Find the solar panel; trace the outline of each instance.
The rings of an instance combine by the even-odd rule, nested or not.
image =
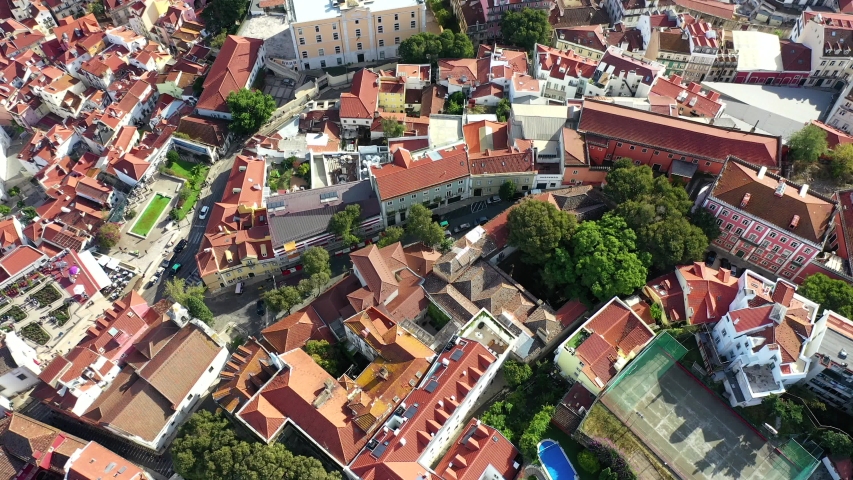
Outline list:
[[[463,350],[459,349],[457,349],[450,355],[451,360],[455,361],[459,361],[463,355],[464,354]]]
[[[404,419],[405,418],[411,419],[417,412],[419,404],[414,404],[407,409],[403,415]],[[437,386],[437,381],[436,384]]]
[[[390,442],[386,441],[378,445],[373,449],[372,454],[373,457],[377,458],[381,457],[381,456],[387,448]]]
[[[437,388],[439,384],[436,380],[431,380],[427,385],[425,388],[425,392],[431,393]]]

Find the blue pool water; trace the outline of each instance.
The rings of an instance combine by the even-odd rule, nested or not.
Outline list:
[[[538,449],[538,453],[540,460],[545,467],[552,480],[574,480],[577,476],[575,471],[568,458],[560,446],[553,440],[548,439],[540,442]]]

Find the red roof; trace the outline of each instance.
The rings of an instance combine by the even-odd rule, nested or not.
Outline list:
[[[731,303],[736,298],[738,287],[738,279],[730,274],[729,270],[721,268],[717,271],[711,269],[700,262],[678,268],[679,275],[684,279],[689,288],[688,299],[688,307],[694,312],[690,320],[691,324],[712,323],[718,321],[728,310]]]
[[[548,71],[548,77],[562,79],[568,76],[574,78],[592,78],[598,63],[576,54],[571,50],[563,51],[553,48],[537,44],[536,49],[537,60],[541,71]]]
[[[789,72],[811,72],[811,49],[805,45],[787,40],[780,40],[781,57],[784,71]]]
[[[736,5],[712,0],[675,0],[675,4],[683,8],[700,12],[712,16],[732,20],[734,16]]]
[[[316,312],[312,306],[308,305],[303,309],[285,317],[261,331],[263,338],[273,347],[274,351],[282,353],[304,346],[308,340],[325,340],[332,344],[336,341],[329,328]]]
[[[683,292],[678,280],[677,276],[673,271],[662,276],[656,278],[650,281],[646,284],[646,288],[650,289],[659,297],[665,316],[672,322],[679,322],[685,320],[685,309]]]
[[[264,42],[259,39],[229,35],[226,39],[203,84],[203,91],[196,106],[197,108],[215,111],[228,112],[227,97],[232,91],[236,91],[247,86],[252,71]]]
[[[585,324],[584,328],[600,336],[610,345],[617,348],[627,356],[631,353],[635,353],[650,340],[654,335],[634,313],[631,308],[619,301],[611,301],[607,306],[600,310]]]
[[[382,165],[379,167],[371,167],[382,200],[386,200],[430,187],[468,177],[467,154],[462,145],[455,145],[444,149],[432,151],[407,163],[403,160],[396,160],[392,163]],[[403,148],[396,150],[406,152]]]
[[[439,463],[434,470],[445,479],[468,480],[478,480],[484,477],[487,468],[491,467],[504,479],[514,478],[520,466],[515,460],[520,451],[497,430],[472,418],[461,431],[459,437]]]
[[[731,130],[667,116],[615,105],[607,102],[585,99],[583,105],[578,132],[635,143],[674,152],[681,152],[685,155],[701,157],[723,163],[734,151],[742,159],[761,166],[778,169],[780,164],[780,153],[781,141],[779,137]]]
[[[44,257],[44,254],[38,250],[30,246],[18,246],[11,253],[7,254],[0,259],[0,267],[9,277],[13,277],[25,269],[35,264]]]
[[[378,100],[378,96],[379,88],[377,84],[379,75],[367,69],[363,69],[354,75],[350,92],[341,94],[340,114],[340,118],[372,119],[376,111]]]
[[[682,78],[674,73],[670,78],[662,77],[658,79],[652,87],[650,94],[658,95],[672,99],[674,103],[678,103],[680,107],[680,114],[686,116],[692,115],[692,111],[698,112],[699,116],[714,118],[720,113],[724,106],[723,102],[719,100],[720,95],[716,92],[702,92],[700,85],[696,83],[682,84]]]
[[[286,366],[236,415],[267,441],[271,440],[286,421],[291,421],[323,447],[339,462],[345,464],[352,460],[367,442],[368,438],[354,423],[351,410],[347,406],[347,390],[315,363],[311,357],[301,349],[295,349],[279,356]]]
[[[451,350],[443,352],[434,364],[436,368],[426,375],[416,390],[406,397],[405,402],[413,415],[395,431],[380,431],[373,439],[385,447],[381,452],[377,449],[363,451],[352,462],[350,469],[363,480],[408,480],[427,473],[426,468],[417,463],[435,433],[442,427],[496,358],[480,342],[464,340]],[[451,356],[460,350],[462,355],[455,360]]]

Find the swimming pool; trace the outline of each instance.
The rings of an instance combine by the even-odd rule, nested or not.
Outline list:
[[[551,480],[573,480],[577,478],[576,472],[562,448],[555,440],[547,439],[540,442],[538,446],[538,455],[540,460],[545,467]]]

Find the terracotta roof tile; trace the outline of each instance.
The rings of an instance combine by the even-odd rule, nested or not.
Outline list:
[[[383,201],[432,186],[448,183],[468,176],[467,155],[464,148],[459,144],[451,147],[435,151],[414,160],[410,166],[397,163],[386,164],[379,167],[371,167],[375,177],[380,196]]]
[[[253,68],[258,59],[264,40],[229,35],[226,39],[203,84],[203,91],[196,106],[197,108],[216,111],[227,112],[228,108],[226,99],[230,92],[246,87]]]
[[[362,69],[354,75],[350,92],[341,95],[340,118],[372,119],[376,111],[378,99],[378,85],[375,83],[379,80],[379,75],[367,69]]]

